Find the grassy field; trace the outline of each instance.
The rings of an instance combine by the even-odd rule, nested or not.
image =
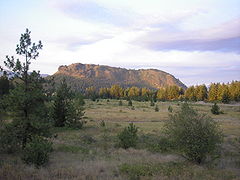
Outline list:
[[[236,140],[240,135],[240,105],[219,105],[224,114],[214,115],[210,113],[211,104],[199,103],[193,103],[192,106],[200,112],[209,114],[213,118],[220,123],[222,129],[225,136],[221,151],[222,157],[211,163],[206,163],[202,165],[198,165],[189,162],[176,153],[172,152],[163,152],[155,146],[152,146],[158,139],[161,135],[164,122],[168,120],[169,113],[167,108],[170,104],[173,108],[174,113],[180,108],[181,103],[175,102],[158,102],[159,112],[155,112],[154,107],[150,106],[150,102],[139,102],[133,101],[133,107],[127,106],[127,101],[123,101],[123,106],[119,106],[118,100],[102,100],[95,102],[87,100],[85,107],[85,119],[87,122],[82,130],[75,130],[64,128],[57,128],[53,130],[58,136],[52,139],[54,147],[54,151],[51,155],[50,162],[47,166],[37,169],[32,166],[28,166],[23,164],[17,155],[9,155],[1,154],[0,161],[0,179],[8,180],[17,179],[39,179],[43,180],[72,179],[87,179],[91,180],[100,179],[118,179],[122,180],[129,179],[240,179],[240,145]],[[131,122],[133,122],[139,129],[139,142],[136,149],[131,148],[126,150],[117,147],[117,134]],[[103,120],[107,126],[103,127],[100,125]]]

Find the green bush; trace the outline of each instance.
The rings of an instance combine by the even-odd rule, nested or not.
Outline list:
[[[171,140],[183,156],[192,161],[196,162],[200,164],[208,158],[212,159],[218,156],[219,146],[222,142],[223,138],[222,132],[219,128],[218,124],[211,118],[205,115],[200,114],[192,108],[186,103],[181,106],[180,111],[170,116],[170,120],[166,122],[165,127],[165,133]]]
[[[7,153],[13,153],[20,149],[21,145],[21,143],[17,135],[18,133],[18,128],[12,123],[8,124],[3,124],[3,125],[0,130],[0,152]]]
[[[25,148],[24,148],[22,156],[22,160],[27,164],[33,164],[37,167],[45,165],[49,160],[50,151],[51,153],[52,151],[52,142],[51,144],[48,140],[41,138],[43,137],[34,137],[31,142],[27,143]]]
[[[132,106],[133,105],[131,100],[128,101],[128,106]]]
[[[138,138],[137,134],[138,128],[132,123],[130,123],[129,126],[124,129],[118,136],[119,142],[119,146],[125,149],[129,148],[130,147],[136,147],[137,142]]]
[[[119,106],[122,106],[123,104],[121,100],[119,102]]]
[[[168,112],[172,113],[173,111],[173,109],[170,105],[168,108]]]
[[[100,123],[100,125],[101,127],[105,127],[106,125],[104,120],[103,119]]]
[[[149,148],[148,149],[153,152],[159,152],[163,153],[165,152],[169,152],[173,150],[174,150],[173,144],[172,143],[168,138],[164,137],[160,137],[157,142],[153,144],[153,143],[149,145]]]
[[[212,114],[219,115],[220,113],[220,108],[215,102],[211,109]]]
[[[154,106],[155,104],[153,100],[154,99],[151,99],[150,106]]]
[[[166,137],[162,136],[158,136],[154,134],[144,134],[139,137],[138,144],[137,148],[144,149],[146,149],[152,152],[158,152],[163,153],[168,152],[172,152],[174,149],[173,143]]]

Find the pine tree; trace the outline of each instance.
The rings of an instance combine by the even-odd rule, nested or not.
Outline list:
[[[130,98],[128,101],[128,106],[132,106],[132,102]]]
[[[83,125],[85,122],[81,119],[84,115],[83,109],[84,102],[82,98],[79,94],[74,98],[73,94],[67,84],[65,80],[64,79],[61,83],[59,88],[57,89],[56,94],[54,99],[53,110],[54,126],[57,127],[69,126],[69,127],[81,129]]]
[[[150,106],[154,106],[155,104],[153,100],[154,99],[151,99]]]
[[[119,102],[119,106],[122,106],[123,104],[121,100]]]
[[[54,126],[57,127],[61,127],[65,126],[67,119],[68,112],[69,106],[71,99],[71,94],[72,96],[70,89],[67,85],[66,81],[64,79],[61,83],[59,88],[57,89],[54,101],[53,110]]]
[[[212,114],[218,115],[219,113],[220,115],[220,108],[219,107],[215,102],[211,109]]]
[[[39,50],[42,49],[42,44],[40,40],[38,44],[31,42],[30,32],[27,28],[25,33],[21,35],[20,42],[17,46],[16,51],[18,55],[23,56],[24,60],[15,59],[13,56],[6,56],[6,61],[4,61],[5,66],[10,70],[8,71],[16,73],[14,78],[18,80],[13,90],[10,90],[9,95],[6,96],[6,101],[7,108],[10,113],[12,117],[12,121],[9,125],[14,131],[16,144],[20,143],[20,146],[24,149],[27,143],[31,141],[35,136],[49,136],[48,127],[48,123],[47,110],[45,104],[46,97],[44,93],[43,84],[44,80],[40,76],[39,72],[34,71],[30,74],[29,69],[32,60],[35,60],[39,55]]]

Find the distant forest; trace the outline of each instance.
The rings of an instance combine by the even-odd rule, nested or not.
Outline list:
[[[106,99],[110,98],[111,99],[129,99],[143,101],[147,101],[151,100],[158,101],[156,100],[163,101],[178,101],[176,100],[184,101],[182,100],[189,101],[201,101],[216,102],[228,103],[232,101],[240,102],[240,81],[233,81],[230,83],[225,84],[223,83],[211,83],[208,89],[206,85],[201,85],[191,86],[186,89],[184,89],[175,85],[162,88],[155,90],[147,88],[143,88],[135,86],[129,87],[122,87],[119,85],[113,85],[109,88],[105,87],[100,88],[93,86],[88,87],[84,89],[84,86],[78,87],[72,86],[71,81],[65,80],[71,88],[73,92],[80,93],[86,98],[92,99],[94,100],[99,98]],[[10,89],[13,89],[15,81],[14,79],[10,80],[5,76],[0,76],[0,97],[8,93]],[[49,80],[45,83],[45,87],[49,89],[49,87],[58,86],[59,82],[55,84],[55,82]]]
[[[231,101],[240,101],[240,81],[234,81],[228,84],[220,83],[212,83],[209,88],[204,85],[191,86],[185,90],[177,86],[170,86],[165,88],[161,88],[157,90],[152,90],[145,88],[139,88],[135,86],[128,88],[123,88],[118,85],[113,85],[109,88],[101,88],[98,90],[93,86],[86,88],[85,95],[88,98],[96,99],[97,98],[130,99],[138,100],[143,101],[153,100],[166,101],[184,100],[191,101],[202,101],[217,102],[228,103]]]

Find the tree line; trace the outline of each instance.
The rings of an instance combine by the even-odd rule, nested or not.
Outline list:
[[[113,85],[109,88],[103,88],[97,89],[93,86],[86,88],[85,92],[85,96],[94,100],[98,98],[109,99],[107,98],[116,99],[131,99],[143,101],[155,100],[164,101],[182,100],[189,101],[200,101],[217,102],[228,103],[231,101],[240,101],[240,81],[233,81],[230,83],[214,83],[210,84],[208,89],[205,84],[201,85],[191,86],[184,90],[183,88],[176,86],[169,86],[165,88],[161,88],[157,90],[153,90],[145,88],[140,88],[135,86],[127,88],[124,88],[119,85]]]

